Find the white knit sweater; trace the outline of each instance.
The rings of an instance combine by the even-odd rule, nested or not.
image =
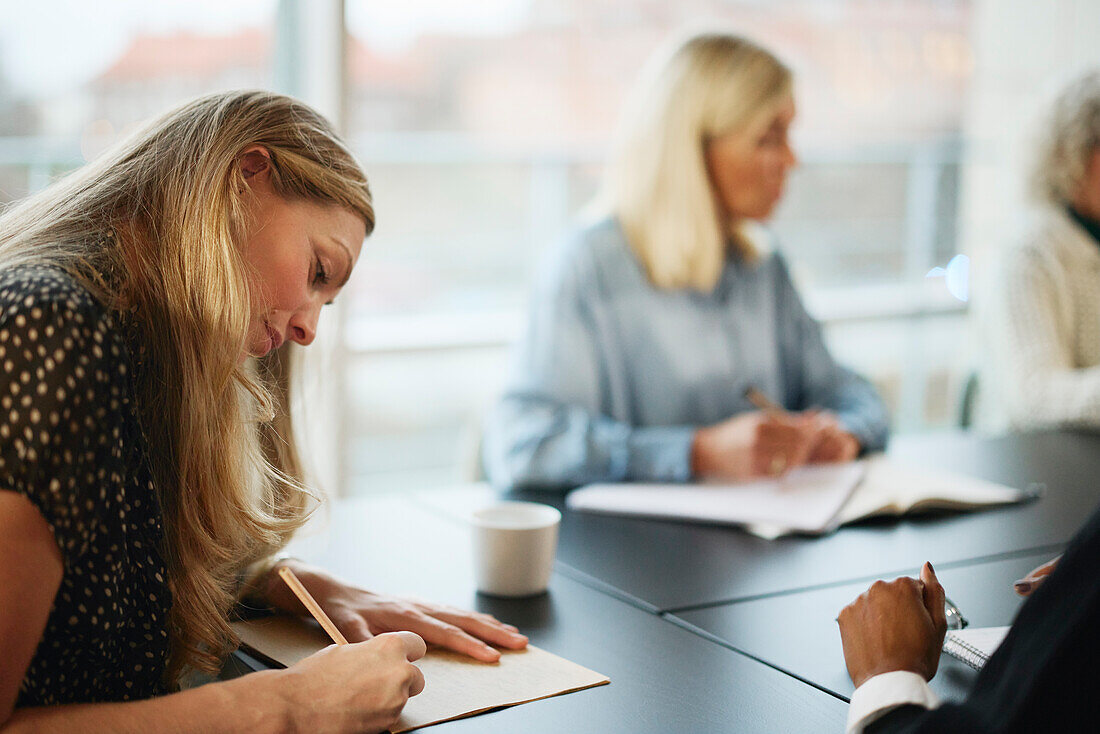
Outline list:
[[[979,416],[984,427],[996,430],[1073,426],[1100,427],[1100,245],[1064,211],[1046,211],[1026,239],[1003,255],[989,298],[983,330],[987,348],[981,366]]]

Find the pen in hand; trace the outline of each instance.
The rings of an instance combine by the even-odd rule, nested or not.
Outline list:
[[[780,417],[786,415],[787,411],[781,406],[771,400],[758,389],[753,386],[749,386],[744,390],[743,397],[764,413],[772,417]]]
[[[945,596],[944,598],[945,618],[948,630],[960,630],[968,626],[969,622],[962,614],[958,606]]]
[[[284,581],[303,605],[337,645],[348,645],[347,640],[304,586],[290,568],[283,566],[278,570],[278,574]]]
[[[781,406],[772,401],[761,391],[751,385],[745,389],[743,396],[766,416],[770,419],[783,419],[789,416],[788,412]],[[780,450],[772,456],[767,466],[767,473],[773,476],[780,476],[790,467],[792,457],[784,450]]]

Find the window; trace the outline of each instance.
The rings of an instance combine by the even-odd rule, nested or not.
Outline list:
[[[379,221],[356,276],[346,324],[348,394],[344,451],[348,492],[454,481],[475,474],[480,421],[503,381],[508,345],[522,327],[528,284],[540,253],[562,234],[598,185],[601,164],[625,93],[654,47],[677,28],[706,18],[744,33],[778,52],[796,71],[799,114],[795,136],[803,160],[773,225],[814,310],[830,320],[883,313],[891,318],[832,327],[829,334],[838,354],[880,383],[902,425],[947,424],[963,304],[948,294],[943,277],[926,283],[925,275],[957,254],[955,237],[964,103],[972,65],[969,1],[696,2],[672,4],[655,0],[595,0],[581,3],[495,0],[469,16],[446,3],[419,0],[386,6],[352,0],[348,4],[349,135],[373,179]],[[898,330],[898,316],[928,308],[929,299],[945,316],[907,329],[897,355],[869,356],[867,346]],[[923,388],[932,372],[949,374],[930,399]]]
[[[185,3],[149,3],[131,0],[107,3],[88,3],[77,0],[42,0],[31,3],[9,3],[0,26],[0,202],[12,201],[44,186],[53,178],[90,160],[136,125],[188,99],[204,93],[240,87],[266,87],[272,84],[275,0],[251,0],[229,3],[201,0]],[[42,42],[45,28],[49,28],[49,42]]]
[[[1027,99],[1073,62],[1095,61],[1089,19],[1098,13],[1073,0],[984,4],[966,0],[688,0],[486,0],[474,4],[432,0],[391,3],[344,0],[344,126],[372,181],[379,221],[343,302],[336,367],[343,387],[330,420],[345,493],[454,481],[476,474],[480,421],[503,381],[509,344],[522,328],[530,279],[541,252],[563,233],[594,191],[623,96],[652,49],[678,27],[716,24],[738,30],[773,49],[795,69],[799,112],[794,138],[802,160],[773,224],[810,308],[823,320],[836,355],[873,379],[888,397],[898,429],[951,425],[956,394],[966,378],[967,254],[1013,227],[998,192],[1015,174],[1002,160]],[[255,85],[300,93],[301,65],[339,44],[340,21],[302,39],[298,26],[340,1],[273,0],[85,3],[77,0],[9,4],[0,28],[0,203],[20,197],[93,157],[132,125],[202,92]],[[52,43],[38,40],[48,25]]]

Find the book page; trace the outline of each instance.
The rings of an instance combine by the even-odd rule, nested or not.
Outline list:
[[[933,471],[897,462],[882,455],[875,455],[864,460],[867,470],[864,480],[840,514],[840,521],[844,523],[879,514],[902,514],[914,509],[969,509],[982,506],[1014,503],[1030,497],[1028,492],[969,476]]]
[[[524,651],[502,650],[501,660],[494,664],[481,663],[461,654],[433,648],[417,664],[425,677],[425,689],[421,694],[410,699],[396,727],[391,730],[395,734],[505,706],[509,706],[609,683],[609,678],[529,644]],[[317,625],[286,616],[273,617],[234,623],[233,627],[245,645],[267,661],[288,667],[332,643]]]
[[[567,506],[574,510],[669,519],[679,519],[726,524],[739,524],[782,527],[785,531],[823,532],[831,529],[841,509],[863,477],[864,467],[862,461],[843,464],[809,466],[796,469],[779,479],[767,479],[740,483],[664,484],[625,483],[621,484],[592,484],[574,491],[567,496]]]

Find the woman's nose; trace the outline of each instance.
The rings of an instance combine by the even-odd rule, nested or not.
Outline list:
[[[784,162],[787,169],[796,167],[799,163],[799,159],[792,146],[789,142],[784,145]]]
[[[308,346],[315,339],[320,309],[319,304],[311,304],[308,308],[297,311],[292,317],[288,325],[288,338],[303,346]]]

